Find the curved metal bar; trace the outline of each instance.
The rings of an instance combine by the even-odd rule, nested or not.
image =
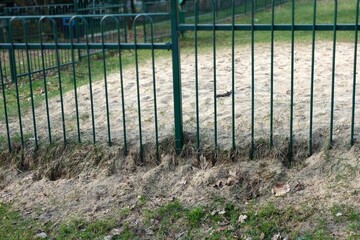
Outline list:
[[[44,52],[42,33],[42,24],[45,20],[49,20],[52,24],[53,31],[54,37],[54,41],[55,45],[57,46],[58,42],[58,34],[56,24],[56,22],[53,17],[45,16],[43,16],[39,19],[38,26],[40,36],[41,52],[42,67],[43,71],[44,83],[45,98],[46,104],[46,109],[48,128],[49,141],[51,144],[52,140],[51,131],[50,117],[48,99],[48,95],[45,63]],[[64,106],[63,100],[62,85],[61,77],[60,64],[59,50],[56,46],[55,50],[55,55],[57,67],[58,75],[58,79],[60,95],[61,109],[62,120],[63,136],[64,142],[66,145],[66,129],[65,125]]]
[[[89,42],[88,31],[88,26],[89,26],[88,22],[85,17],[81,16],[75,16],[70,19],[69,23],[72,24],[72,21],[75,21],[76,19],[80,19],[83,24],[85,24],[85,32],[86,48],[87,60],[88,72],[89,84],[90,104],[91,111],[92,131],[92,138],[94,144],[96,141],[96,134],[95,121],[93,93],[92,90],[92,77],[91,73],[90,56]],[[73,40],[71,36],[72,42]]]
[[[28,31],[27,33],[28,27],[27,29],[28,26],[24,19],[21,20],[22,24],[25,42],[26,57],[27,65],[27,74],[29,82],[30,92],[31,108],[32,112],[33,128],[34,134],[35,150],[39,149],[38,148],[38,143],[37,128],[36,121],[35,106],[34,101],[33,86],[32,79],[31,66],[31,62],[29,53],[28,42]]]
[[[16,65],[14,57],[15,57],[14,48],[14,44],[12,24],[13,22],[14,21],[19,19],[19,18],[15,16],[11,18],[9,22],[9,35],[11,46],[10,52],[12,57],[10,59],[13,70],[11,76],[12,74],[12,81],[15,82],[15,88],[16,94],[17,106],[19,122],[19,129],[20,131],[21,145],[24,150],[25,145],[24,140],[23,130],[22,123],[21,110],[19,93],[19,89],[17,80]]]
[[[109,103],[108,91],[107,80],[106,59],[105,51],[104,28],[104,23],[107,18],[112,18],[112,16],[111,15],[107,15],[103,17],[100,22],[102,43],[103,47],[102,51],[103,59],[103,65],[104,77],[105,91],[106,105],[107,121],[108,139],[108,143],[109,147],[112,143],[111,142],[111,129],[110,122]]]
[[[133,30],[134,34],[135,54],[135,58],[136,78],[137,90],[138,112],[139,135],[140,153],[140,159],[143,160],[143,149],[142,136],[141,115],[141,108],[139,84],[139,69],[138,56],[137,41],[136,24],[138,20],[142,17],[148,20],[149,20],[151,29],[152,47],[151,46],[152,52],[153,76],[154,92],[155,117],[155,129],[156,135],[158,135],[157,124],[156,98],[156,92],[155,75],[154,58],[153,27],[153,22],[151,17],[147,14],[138,14],[134,19]],[[157,161],[159,161],[158,142],[158,136],[156,136],[156,147]]]
[[[71,39],[70,43],[71,49],[72,67],[73,79],[74,88],[75,104],[76,117],[77,129],[78,141],[80,144],[81,140],[80,124],[79,115],[78,98],[77,91],[77,87],[75,69],[75,62],[74,47],[74,43],[73,32],[71,27],[69,27],[70,35],[70,39]],[[87,42],[88,42],[88,38],[87,34],[88,24],[86,20],[83,16],[73,16],[69,21],[69,26],[72,26],[72,23],[76,24],[76,20],[81,20],[81,23],[85,24],[85,34]]]
[[[46,70],[44,54],[43,41],[42,28],[42,24],[45,20],[49,20],[52,24],[54,38],[57,39],[57,33],[56,24],[55,20],[52,17],[44,16],[39,19],[38,25],[40,41],[41,49],[41,54],[42,68],[43,78],[45,97],[46,109],[48,132],[49,143],[51,144],[52,143],[51,126],[50,116],[48,96],[47,81],[46,74]]]
[[[124,95],[123,78],[122,60],[121,53],[121,48],[120,44],[121,42],[120,23],[118,18],[114,16],[110,15],[103,17],[102,21],[104,21],[108,18],[110,18],[114,21],[115,21],[117,32],[117,40],[119,45],[118,50],[119,57],[119,61],[120,73],[119,71],[120,77],[121,96],[122,102],[122,120],[123,127],[124,147],[124,154],[127,155],[127,144],[126,125],[125,105]],[[102,39],[104,38],[102,34]]]

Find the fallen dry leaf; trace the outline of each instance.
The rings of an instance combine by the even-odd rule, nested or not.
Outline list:
[[[283,183],[279,182],[277,183],[276,183],[273,187],[271,191],[272,193],[273,194],[278,197],[279,196],[283,196],[287,194],[287,193],[291,191],[290,186],[291,185]]]

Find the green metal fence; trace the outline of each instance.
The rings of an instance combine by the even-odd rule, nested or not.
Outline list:
[[[331,69],[328,132],[329,144],[333,145],[335,101],[337,33],[342,32],[349,32],[354,36],[353,51],[349,58],[353,59],[352,68],[351,97],[348,103],[351,107],[351,120],[348,126],[351,146],[355,141],[356,114],[357,56],[359,0],[354,3],[355,14],[352,23],[338,23],[338,2],[333,0],[333,9],[332,23],[317,24],[317,0],[312,1],[312,23],[295,24],[295,0],[291,1],[291,22],[283,24],[275,24],[277,0],[271,2],[271,23],[257,24],[255,16],[255,1],[250,1],[250,23],[238,23],[236,1],[232,1],[230,23],[216,24],[216,2],[212,0],[211,23],[199,23],[199,1],[194,2],[194,23],[179,23],[179,7],[176,0],[171,0],[170,13],[129,14],[83,15],[74,16],[68,21],[84,25],[84,37],[77,42],[70,30],[70,42],[60,42],[56,25],[57,19],[65,16],[2,18],[10,22],[10,37],[12,32],[12,22],[20,20],[24,29],[25,43],[12,42],[0,43],[1,56],[0,67],[2,113],[0,138],[2,147],[12,151],[18,141],[22,149],[29,145],[38,148],[39,144],[47,142],[75,140],[81,142],[90,140],[95,143],[105,138],[110,146],[113,142],[122,146],[126,155],[130,145],[136,144],[142,157],[144,145],[150,142],[154,143],[157,161],[160,155],[159,141],[170,134],[174,137],[176,151],[181,151],[184,144],[184,130],[190,129],[183,117],[190,111],[183,107],[188,103],[183,100],[183,90],[192,88],[194,104],[191,108],[195,115],[196,148],[198,157],[203,153],[202,142],[205,134],[212,136],[211,142],[205,142],[213,146],[215,159],[220,146],[235,151],[243,142],[239,134],[250,137],[250,158],[254,156],[256,139],[268,136],[269,145],[274,146],[274,109],[282,104],[274,99],[276,87],[275,34],[279,32],[288,32],[290,37],[290,62],[285,64],[290,66],[289,77],[288,106],[288,132],[281,132],[288,140],[288,156],[290,161],[293,157],[294,137],[297,133],[294,129],[296,74],[295,33],[310,33],[312,37],[310,45],[311,61],[309,84],[308,121],[307,137],[309,154],[313,154],[314,117],[314,101],[316,73],[316,33],[327,32],[332,35],[331,48]],[[270,55],[268,80],[270,105],[257,108],[255,91],[258,86],[256,82],[256,33],[269,32]],[[249,32],[250,63],[247,67],[251,74],[245,77],[248,82],[250,96],[249,107],[250,123],[241,122],[236,107],[241,101],[237,97],[240,93],[237,87],[243,79],[239,79],[237,72],[239,64],[236,58],[237,41]],[[211,61],[211,77],[204,82],[212,87],[206,89],[207,102],[212,102],[211,113],[205,116],[200,105],[200,94],[204,94],[200,84],[201,70],[199,38],[202,33],[210,40],[210,54],[205,61]],[[227,59],[231,90],[223,95],[219,90],[217,35],[230,33],[229,47],[231,51]],[[180,46],[179,33],[185,31],[192,35],[193,53],[184,62],[192,60],[194,64],[190,80],[181,77],[181,64],[185,60],[180,58]],[[219,116],[223,102],[219,98],[229,96],[231,99],[228,111],[231,119],[227,124],[231,129],[230,145],[219,144],[219,134],[224,128],[219,129]],[[154,42],[154,17],[170,17],[171,42]],[[263,107],[270,109],[265,135],[256,136],[257,121],[256,112],[263,111]],[[26,19],[34,19],[38,20],[38,33],[40,42],[31,42],[27,40]],[[134,17],[131,42],[124,40],[121,30],[121,18]],[[88,31],[91,18],[101,18],[99,41],[92,41]],[[20,49],[26,74],[22,77],[18,76],[19,66],[11,67],[19,56],[13,52]],[[48,23],[53,33],[53,40],[43,42],[42,27]],[[111,23],[116,26],[116,31],[112,38],[107,38],[106,26]],[[46,63],[46,57],[52,58],[55,66],[50,73]],[[159,72],[171,69],[171,75],[160,80]],[[32,51],[36,51],[40,58],[35,62],[31,57]],[[13,83],[7,84],[6,74],[9,70]],[[133,64],[125,70],[124,63],[132,58]],[[169,50],[171,55],[164,63],[161,59]],[[146,23],[149,39],[144,38],[144,23]],[[65,66],[61,59],[65,55],[70,64]],[[212,126],[201,123],[210,117]],[[169,92],[168,86],[171,82],[171,96],[161,97]],[[95,78],[101,78],[101,84],[94,84]],[[79,51],[85,52],[80,62]],[[93,56],[89,53],[93,50],[99,51]],[[251,127],[247,130],[241,127],[247,124]],[[109,74],[109,68],[117,70]],[[187,95],[185,101],[190,101]]]

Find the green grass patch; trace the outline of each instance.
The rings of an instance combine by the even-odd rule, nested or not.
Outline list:
[[[12,211],[10,207],[6,205],[4,205],[0,203],[0,217],[1,221],[0,228],[0,236],[4,239],[12,240],[13,239],[30,239],[35,235],[37,230],[37,226],[35,222],[22,218],[17,212]]]
[[[119,210],[118,214],[111,218],[95,220],[90,222],[82,219],[75,219],[65,220],[56,226],[49,222],[45,224],[24,218],[12,210],[10,206],[0,204],[0,218],[3,222],[0,226],[0,235],[6,239],[32,239],[38,232],[45,232],[50,239],[100,239],[111,234],[111,230],[120,228],[120,235],[115,235],[113,239],[140,239],[151,236],[152,239],[176,238],[189,239],[243,239],[249,237],[253,239],[271,239],[275,234],[280,234],[283,239],[286,235],[291,239],[333,239],[333,232],[341,233],[341,238],[356,239],[360,236],[360,213],[358,209],[343,205],[335,205],[329,209],[319,209],[313,206],[306,205],[281,207],[272,202],[262,204],[250,203],[246,205],[233,204],[224,200],[222,204],[215,200],[206,205],[199,205],[191,207],[186,207],[180,201],[176,200],[154,208],[149,209],[145,206],[137,205],[137,212],[127,208]],[[140,213],[139,217],[140,223],[134,225],[131,217],[133,213]],[[143,235],[146,231],[149,235]]]
[[[89,222],[82,219],[73,219],[63,222],[56,226],[53,226],[51,222],[45,224],[43,223],[21,217],[20,214],[12,210],[10,206],[6,205],[0,204],[0,217],[1,221],[0,228],[0,233],[1,239],[6,239],[10,240],[15,239],[33,239],[36,234],[43,232],[47,234],[49,240],[50,239],[101,239],[105,236],[107,236],[112,229],[118,226],[119,222],[115,221],[121,219],[121,218],[101,220],[97,220]],[[116,239],[134,239],[134,234],[125,222],[121,232],[121,233]]]

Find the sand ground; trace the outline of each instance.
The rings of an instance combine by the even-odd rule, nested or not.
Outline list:
[[[354,44],[348,43],[338,43],[336,47],[335,77],[334,128],[335,139],[341,130],[350,132],[353,80]],[[274,53],[274,93],[273,97],[274,111],[273,115],[274,135],[289,136],[291,65],[291,44],[276,44]],[[307,138],[310,120],[311,44],[295,44],[294,79],[294,137]],[[239,143],[249,138],[251,133],[251,46],[238,46],[235,50],[235,117],[236,142]],[[314,130],[330,128],[332,69],[332,42],[316,42],[314,78],[314,103],[313,116]],[[255,45],[254,77],[255,137],[269,138],[270,126],[270,46],[266,44]],[[211,50],[200,53],[198,60],[200,128],[201,141],[214,144],[214,74],[213,55]],[[155,58],[155,72],[158,125],[160,139],[171,136],[174,130],[173,92],[171,58]],[[151,59],[139,65],[139,77],[142,133],[143,143],[155,141],[153,79]],[[182,92],[184,131],[196,133],[195,60],[193,53],[188,52],[181,55]],[[125,119],[128,143],[138,143],[139,135],[139,117],[135,66],[123,70]],[[110,125],[112,141],[123,144],[123,118],[119,72],[107,75],[107,83],[109,98]],[[94,101],[96,140],[105,142],[107,138],[107,128],[105,87],[104,80],[94,83],[92,89]],[[217,132],[219,146],[231,147],[231,134],[232,100],[230,96],[217,99]],[[218,95],[231,90],[231,48],[217,49],[216,60],[216,86]],[[83,86],[78,89],[78,100],[81,136],[83,141],[92,139],[90,92],[89,86]],[[64,93],[65,120],[67,136],[75,139],[77,135],[74,92]],[[54,138],[62,139],[60,97],[50,99],[50,110],[52,133]],[[47,123],[44,104],[36,109],[36,118],[39,138],[40,142],[47,142]],[[24,132],[31,136],[33,129],[31,111],[23,115]],[[11,136],[19,132],[18,118],[10,119]],[[1,122],[0,135],[5,136],[5,124]],[[357,130],[360,121],[356,118],[355,125]],[[356,108],[356,117],[359,113],[359,108]],[[357,97],[356,104],[360,103]]]

